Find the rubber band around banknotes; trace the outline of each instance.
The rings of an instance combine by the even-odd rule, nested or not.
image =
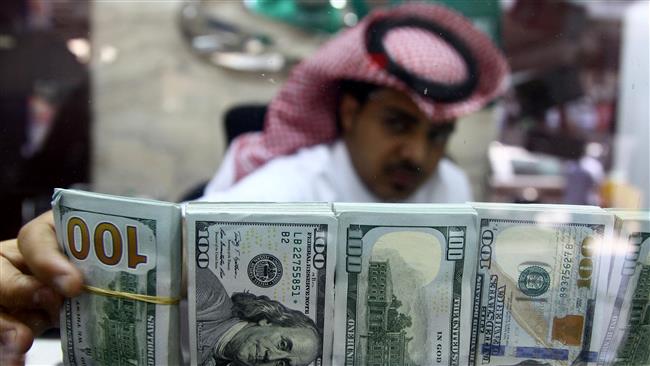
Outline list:
[[[178,304],[180,300],[179,298],[163,297],[131,293],[105,289],[87,285],[84,285],[83,287],[85,291],[95,294],[99,295],[119,298],[132,300],[162,305],[171,305]]]

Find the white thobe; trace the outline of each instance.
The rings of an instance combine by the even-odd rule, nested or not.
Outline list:
[[[380,202],[381,200],[371,193],[359,178],[355,171],[344,143],[339,140],[331,144],[321,144],[301,149],[294,154],[275,158],[264,165],[235,184],[230,186],[234,173],[232,156],[227,153],[221,167],[206,187],[204,195],[200,200],[217,202],[228,201],[291,202]],[[442,158],[434,173],[409,197],[402,202],[417,203],[463,203],[472,200],[469,182],[463,171],[448,159]]]

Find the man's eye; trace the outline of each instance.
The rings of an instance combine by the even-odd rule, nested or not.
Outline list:
[[[399,118],[391,117],[389,117],[384,119],[384,125],[390,132],[395,133],[400,133],[405,132],[408,128],[408,123]]]
[[[282,338],[279,345],[279,349],[283,350],[283,351],[287,352],[291,350],[291,345],[290,341],[284,338]]]
[[[280,361],[276,362],[276,366],[289,366],[288,362],[285,360],[278,360]]]

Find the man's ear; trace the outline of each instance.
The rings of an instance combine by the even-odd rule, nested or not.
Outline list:
[[[339,107],[340,117],[341,122],[342,132],[345,133],[351,130],[353,124],[360,109],[360,103],[352,95],[346,94],[342,96]]]
[[[258,325],[261,326],[269,326],[270,324],[267,319],[262,319],[258,321]]]

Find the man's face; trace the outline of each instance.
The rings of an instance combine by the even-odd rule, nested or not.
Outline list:
[[[421,185],[434,171],[440,159],[443,155],[449,130],[430,122],[408,95],[393,89],[381,88],[371,92],[365,104],[361,105],[352,96],[346,95],[341,99],[340,112],[343,131],[343,138],[349,151],[353,166],[366,187],[379,198],[385,201],[398,201],[406,198],[417,190]]]
[[[283,327],[270,324],[266,322],[259,322],[245,328],[238,332],[228,344],[229,356],[235,365],[256,366],[305,366],[315,360],[319,353],[319,338],[312,329],[301,327]]]

